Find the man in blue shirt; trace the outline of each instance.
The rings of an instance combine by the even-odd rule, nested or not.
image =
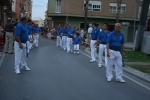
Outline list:
[[[101,67],[102,67],[103,63],[102,62],[103,53],[105,50],[105,67],[107,64],[107,55],[106,46],[108,35],[110,32],[109,30],[108,32],[108,27],[110,26],[106,23],[104,23],[103,30],[98,34],[97,45],[98,46],[99,44],[99,59],[98,66]]]
[[[97,41],[96,41],[99,33],[100,31],[98,27],[98,24],[97,23],[93,23],[93,29],[91,35],[89,37],[90,41],[91,40],[90,44],[91,50],[91,57],[92,59],[90,61],[91,63],[96,61],[96,45]]]
[[[38,24],[36,24],[34,29],[35,33],[35,46],[38,47],[39,41],[40,29],[38,26]]]
[[[29,41],[27,41],[28,50],[28,54],[32,46],[31,40],[32,42],[32,26],[31,25],[32,21],[30,20],[29,19],[26,25],[28,32],[28,36],[29,40],[28,38]]]
[[[67,32],[68,30],[67,38],[67,53],[71,52],[69,51],[73,52],[73,36],[75,32],[75,29],[73,28],[72,27],[69,23],[68,28]]]
[[[56,45],[58,46],[62,46],[61,33],[62,35],[63,31],[60,25],[57,27],[56,33],[57,37]]]
[[[107,44],[107,58],[108,56],[107,60],[106,73],[107,81],[109,82],[111,81],[113,77],[112,70],[113,64],[115,64],[116,74],[116,81],[119,82],[123,83],[126,81],[122,79],[123,72],[122,71],[122,56],[123,54],[124,56],[124,35],[120,32],[121,28],[121,24],[120,23],[116,23],[115,26],[115,30],[111,33],[108,35]],[[122,54],[121,56],[121,51],[122,53]]]
[[[26,69],[24,70],[30,70],[27,65],[27,44],[26,44],[28,40],[28,31],[26,25],[27,19],[26,17],[22,17],[20,20],[19,24],[16,26],[15,35],[15,42],[14,46],[15,54],[15,72],[16,74],[20,74],[20,62],[22,66],[23,67]]]
[[[68,27],[67,29],[68,24],[66,23],[63,29],[62,40],[62,46],[65,51],[67,47],[66,42],[67,44],[67,33]]]

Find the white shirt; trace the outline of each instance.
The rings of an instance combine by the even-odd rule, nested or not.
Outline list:
[[[100,29],[100,33],[102,30],[103,29]]]
[[[91,27],[88,28],[88,33],[92,33],[93,28]]]

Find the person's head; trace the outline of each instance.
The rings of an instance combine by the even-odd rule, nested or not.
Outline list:
[[[116,33],[119,33],[121,29],[121,24],[120,23],[116,23],[115,25],[115,29],[114,29]]]
[[[63,26],[67,27],[68,25],[68,23],[64,23],[66,24]]]
[[[71,28],[72,27],[71,24],[68,24],[68,28]]]
[[[75,37],[78,37],[80,35],[77,31],[75,34]]]
[[[92,24],[90,22],[89,27],[92,27]]]
[[[29,19],[27,22],[29,23],[27,24],[32,24],[32,20]]]
[[[38,24],[34,25],[37,27],[38,27]]]
[[[93,23],[93,27],[96,28],[98,27],[98,24],[97,23]]]
[[[26,24],[27,22],[27,18],[25,17],[23,17],[19,20],[23,23]]]
[[[9,22],[11,22],[12,19],[10,17],[6,20]]]
[[[104,23],[103,29],[106,30],[108,30],[109,27],[108,23]]]
[[[79,28],[74,29],[77,31],[79,31]]]

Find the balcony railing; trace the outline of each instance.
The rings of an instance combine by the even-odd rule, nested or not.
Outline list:
[[[55,13],[61,13],[61,6],[56,6],[55,11]]]

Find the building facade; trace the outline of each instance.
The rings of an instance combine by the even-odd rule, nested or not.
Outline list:
[[[48,13],[49,21],[51,25],[49,26],[55,27],[59,24],[64,25],[64,23],[68,22],[68,23],[72,24],[73,27],[77,27],[82,28],[84,27],[85,6],[85,0],[48,0]],[[107,22],[108,23],[110,24],[111,28],[110,30],[113,30],[115,22],[116,22],[117,6],[117,0],[89,0],[88,11],[88,18],[87,22],[90,23],[97,22],[102,28],[103,23]],[[120,23],[122,23],[123,27],[122,26],[122,31],[125,35],[126,39],[126,41],[132,42],[134,37],[134,31],[136,30],[139,20],[140,11],[142,6],[142,0],[122,0],[120,11]]]

